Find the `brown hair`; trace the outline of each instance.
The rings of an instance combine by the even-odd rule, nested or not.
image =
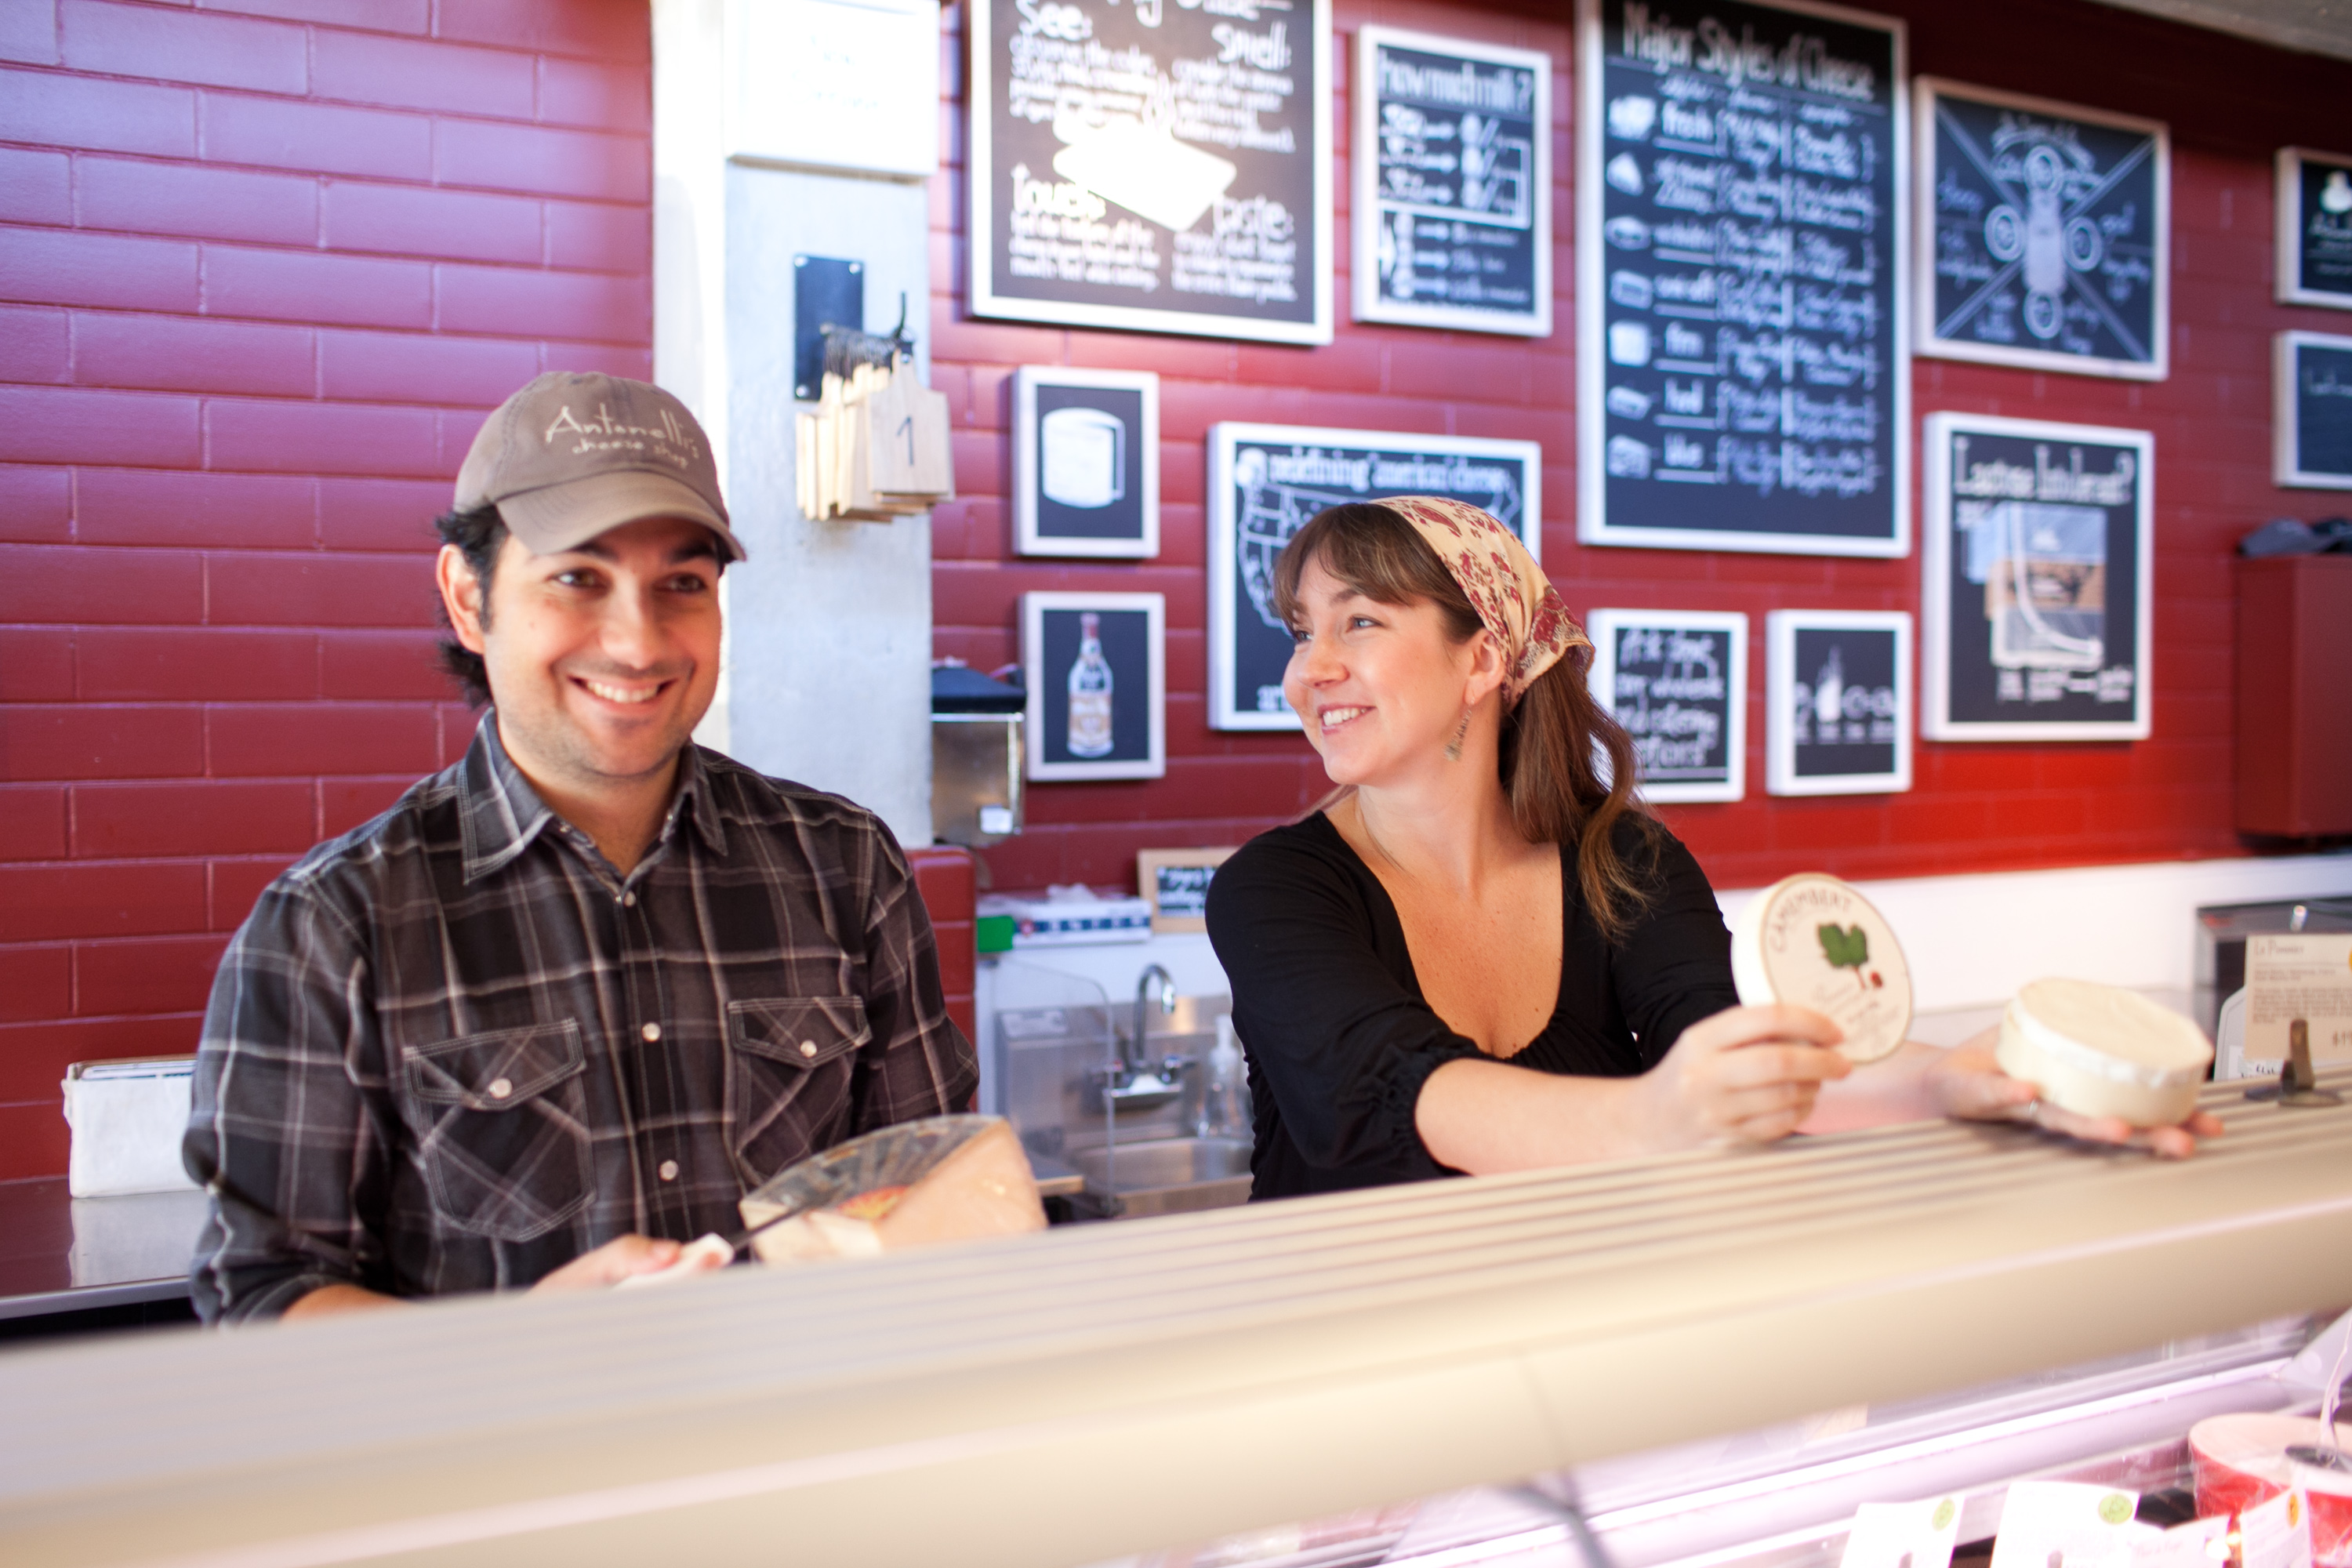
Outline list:
[[[1613,842],[1621,823],[1633,827],[1642,846],[1655,852],[1655,825],[1635,793],[1637,761],[1630,736],[1590,694],[1586,676],[1591,650],[1577,647],[1538,677],[1502,718],[1498,773],[1518,831],[1529,841],[1576,845],[1580,882],[1587,907],[1606,938],[1618,942],[1649,901],[1648,868],[1630,865]],[[1272,585],[1275,608],[1286,622],[1297,621],[1298,584],[1309,562],[1316,562],[1350,588],[1381,604],[1433,603],[1441,612],[1448,638],[1459,645],[1474,637],[1484,624],[1459,584],[1412,523],[1392,509],[1369,502],[1337,505],[1317,514],[1293,537],[1275,564]],[[1594,762],[1596,747],[1608,756],[1607,783]],[[1336,791],[1318,809],[1345,796]]]

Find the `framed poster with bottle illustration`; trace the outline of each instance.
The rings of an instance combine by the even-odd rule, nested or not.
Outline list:
[[[1209,718],[1213,729],[1234,731],[1298,730],[1299,721],[1283,696],[1282,683],[1294,640],[1273,606],[1273,566],[1292,536],[1315,514],[1336,504],[1415,494],[1444,496],[1480,507],[1512,529],[1540,562],[1542,450],[1538,442],[1221,422],[1209,434]]]
[[[1165,774],[1165,596],[1155,593],[1032,592],[1021,597],[1022,659],[1026,679],[1026,777],[1034,783],[1160,777]]]
[[[2159,122],[1922,77],[1913,82],[1918,160],[1915,296],[1919,321],[1916,350],[1923,355],[2128,379],[2163,380],[2168,371],[2168,132]]]
[[[1767,789],[1776,796],[1908,792],[1912,785],[1913,687],[1913,626],[1907,612],[1772,611],[1767,616]]]
[[[1013,395],[1013,472],[1016,550],[1023,555],[1150,559],[1159,549],[1159,380],[1154,373],[1025,366],[1016,369]]]
[[[2137,740],[2150,734],[2154,437],[2148,432],[1939,412],[1924,421],[1922,733],[1937,741]]]
[[[2276,154],[2276,298],[2281,302],[2352,310],[2352,157],[2285,147]]]

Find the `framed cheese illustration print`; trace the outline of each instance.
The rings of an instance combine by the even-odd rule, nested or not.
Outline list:
[[[1020,554],[1097,558],[1151,558],[1159,550],[1159,386],[1153,373],[1026,366],[1017,369],[1013,386],[1013,489],[1016,549]]]

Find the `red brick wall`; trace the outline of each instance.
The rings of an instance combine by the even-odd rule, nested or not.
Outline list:
[[[2344,498],[2269,485],[2269,334],[2284,326],[2346,331],[2342,314],[2272,304],[2273,150],[2286,143],[2347,151],[2352,64],[2284,52],[2077,0],[1891,0],[1867,7],[1909,20],[1913,70],[2165,120],[2173,129],[2172,373],[2157,385],[1916,361],[1914,413],[1949,409],[2148,428],[2158,439],[2154,738],[2137,744],[1918,744],[1914,791],[1903,795],[1790,800],[1763,795],[1763,614],[1782,607],[1918,608],[1918,558],[1888,563],[1580,547],[1574,537],[1572,70],[1566,3],[1334,0],[1339,331],[1331,346],[1302,350],[978,321],[965,311],[961,50],[952,48],[947,142],[953,169],[934,185],[933,381],[955,402],[960,500],[934,520],[936,648],[985,668],[1017,658],[1017,596],[1030,589],[1155,590],[1169,595],[1169,775],[1160,782],[1033,786],[1024,836],[986,852],[997,886],[1129,882],[1138,847],[1235,842],[1310,804],[1327,786],[1302,738],[1217,733],[1205,724],[1204,433],[1221,418],[1538,439],[1545,445],[1545,563],[1575,610],[1603,605],[1741,610],[1751,616],[1748,800],[1665,809],[1720,886],[1753,885],[1809,867],[1863,877],[2231,854],[2231,548],[2240,532],[2271,516],[2342,512]],[[1348,322],[1349,72],[1354,27],[1368,20],[1549,50],[1556,65],[1556,336],[1541,342]],[[1138,566],[1016,559],[1007,505],[1009,379],[1020,363],[1151,369],[1162,376],[1161,555]]]
[[[430,521],[486,409],[544,369],[650,374],[649,29],[645,0],[203,0],[202,5],[9,0],[0,7],[0,1180],[62,1171],[67,1145],[56,1084],[72,1059],[190,1050],[217,953],[263,884],[301,849],[379,811],[408,783],[461,752],[473,721],[431,667]]]

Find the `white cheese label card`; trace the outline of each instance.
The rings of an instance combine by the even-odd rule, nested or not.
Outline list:
[[[2225,1515],[2195,1520],[2158,1534],[2137,1540],[2133,1543],[2132,1568],[2215,1568],[2231,1561],[2230,1519]]]
[[[2315,1062],[2352,1060],[2352,933],[2254,935],[2249,938],[2246,957],[2247,1005],[2244,1054],[2249,1060],[2282,1061],[2288,1056],[2290,1027],[2297,1018],[2307,1023],[2309,1052]]]
[[[2308,1506],[2301,1489],[2290,1489],[2261,1504],[2246,1509],[2240,1517],[2241,1558],[2242,1568],[2312,1568],[2313,1557]]]
[[[1961,1512],[1956,1498],[1945,1497],[1905,1503],[1864,1503],[1859,1507],[1850,1528],[1839,1568],[1948,1568]]]
[[[2021,1480],[2008,1488],[1990,1568],[2131,1568],[2137,1493],[2126,1489],[2078,1483]]]

